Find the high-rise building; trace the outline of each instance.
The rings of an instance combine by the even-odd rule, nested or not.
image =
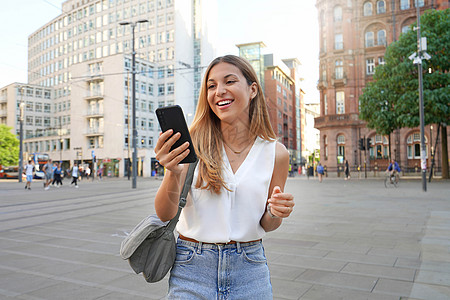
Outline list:
[[[300,87],[298,72],[299,60],[295,58],[275,61],[273,54],[263,54],[262,48],[266,45],[262,42],[256,42],[236,45],[239,49],[239,54],[250,62],[254,68],[259,78],[265,95],[271,124],[279,142],[285,145],[290,154],[290,162],[293,168],[297,168],[302,162],[302,150],[304,147],[304,120],[303,92]]]
[[[320,130],[321,163],[328,166],[328,172],[336,172],[346,159],[354,169],[365,164],[371,170],[386,170],[390,156],[396,159],[404,171],[420,170],[420,128],[403,128],[395,130],[390,136],[383,136],[367,128],[364,121],[359,119],[359,99],[366,84],[373,79],[376,65],[384,64],[384,57],[387,46],[398,39],[403,32],[410,30],[410,25],[417,20],[416,3],[420,6],[421,13],[428,9],[440,9],[448,7],[448,1],[418,0],[316,0],[319,19],[320,49],[320,69],[318,85],[320,92],[320,116],[315,119],[315,127]],[[436,126],[425,126],[425,136],[427,151],[427,165],[430,165],[433,146],[430,141],[436,141]],[[370,139],[371,147],[365,151],[359,149],[360,138]],[[440,159],[436,155],[437,165],[440,166]]]
[[[213,41],[215,36],[214,17],[216,13],[216,1],[150,0],[67,0],[62,5],[62,14],[50,21],[29,36],[28,79],[30,84],[51,91],[50,127],[59,128],[58,134],[52,137],[40,135],[34,130],[32,138],[25,141],[25,149],[33,147],[33,151],[46,152],[54,159],[59,160],[60,154],[57,149],[35,146],[63,139],[68,141],[68,147],[62,150],[62,161],[80,160],[91,165],[94,155],[98,163],[106,168],[106,175],[121,176],[126,174],[131,151],[132,137],[131,89],[136,88],[136,121],[138,153],[138,175],[149,176],[154,162],[153,148],[158,136],[159,128],[155,114],[155,109],[162,106],[177,104],[183,108],[188,124],[193,120],[203,69],[214,57]],[[118,24],[122,22],[135,22],[136,80],[135,88],[131,86],[132,62],[131,58],[132,44],[132,26]]]

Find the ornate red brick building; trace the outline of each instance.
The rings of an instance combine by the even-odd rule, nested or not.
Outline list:
[[[336,171],[347,159],[354,170],[359,165],[364,166],[365,161],[369,170],[374,168],[383,169],[387,167],[389,157],[396,158],[404,171],[420,170],[420,128],[404,128],[394,131],[390,137],[380,135],[366,127],[364,121],[359,119],[359,98],[366,83],[372,80],[375,67],[384,63],[384,56],[387,45],[398,39],[401,33],[410,30],[409,26],[416,21],[416,1],[421,8],[421,12],[430,9],[444,9],[449,7],[449,2],[440,0],[317,0],[316,4],[319,18],[320,50],[320,77],[318,83],[321,107],[320,116],[315,119],[315,127],[320,130],[321,163],[327,166],[329,172]],[[429,125],[424,128],[427,148],[427,167],[431,164],[432,150],[436,155],[436,164],[439,170],[441,164],[441,147],[440,142],[435,146],[438,125]],[[372,139],[372,148],[366,152],[359,150],[358,141],[363,137]]]

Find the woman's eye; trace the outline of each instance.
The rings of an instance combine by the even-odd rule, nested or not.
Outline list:
[[[231,84],[235,82],[235,81],[230,80],[226,82],[228,83],[226,84]]]
[[[208,89],[212,89],[215,88],[215,85],[210,85],[209,84]]]

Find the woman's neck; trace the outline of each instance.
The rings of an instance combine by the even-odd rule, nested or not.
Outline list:
[[[224,144],[234,152],[237,153],[248,147],[248,145],[254,142],[255,136],[251,133],[249,129],[249,125],[246,125],[240,122],[235,123],[237,124],[224,124],[222,123],[221,127],[222,137]]]

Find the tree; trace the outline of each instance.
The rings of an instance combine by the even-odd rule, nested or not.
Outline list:
[[[360,119],[367,121],[367,127],[374,129],[379,133],[387,135],[397,128],[407,127],[411,128],[420,126],[418,80],[418,69],[408,57],[417,50],[417,33],[413,30],[416,24],[412,24],[410,31],[401,35],[399,40],[389,45],[386,50],[385,57],[385,64],[379,66],[375,69],[374,80],[366,86],[360,99],[361,106],[360,111]],[[443,177],[448,179],[448,157],[446,124],[450,121],[450,75],[449,71],[450,63],[450,9],[436,11],[432,10],[426,11],[421,18],[421,37],[427,37],[428,48],[426,51],[432,59],[422,61],[423,71],[423,84],[424,116],[425,124],[442,124]]]
[[[9,166],[18,164],[19,156],[19,141],[14,134],[12,134],[10,130],[13,128],[5,126],[4,124],[0,124],[0,165]]]

